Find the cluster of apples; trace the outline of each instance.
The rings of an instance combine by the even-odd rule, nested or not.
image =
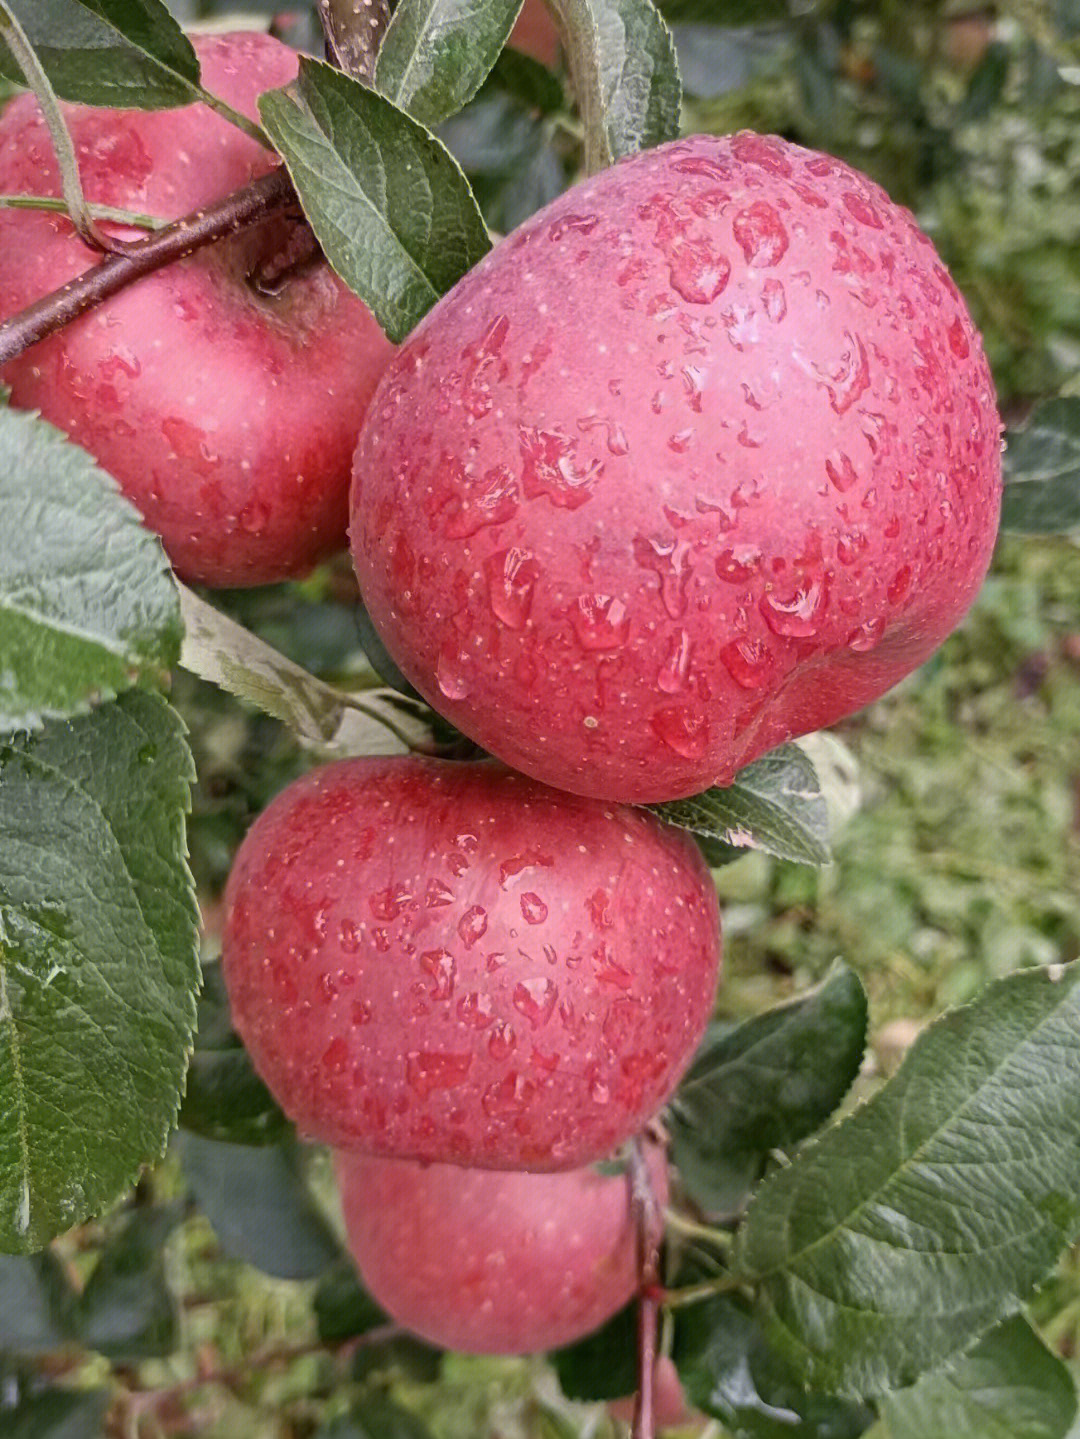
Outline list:
[[[349,540],[366,606],[395,660],[420,693],[498,761],[346,760],[317,769],[279,795],[248,832],[228,883],[223,957],[236,1025],[266,1082],[304,1135],[335,1146],[351,1246],[375,1297],[412,1330],[454,1348],[518,1352],[560,1345],[595,1326],[632,1296],[636,1282],[627,1180],[590,1167],[640,1131],[674,1091],[712,1011],[722,946],[715,890],[693,841],[634,805],[697,794],[781,741],[834,722],[880,695],[925,659],[965,614],[990,560],[1000,504],[1000,426],[986,359],[961,297],[914,219],[842,162],[769,136],[693,137],[638,155],[574,187],[503,241],[394,350],[363,306],[303,244],[299,219],[268,222],[144,279],[6,367],[14,404],[39,410],[100,458],[160,535],[179,575],[210,585],[258,584],[295,576]],[[276,158],[201,105],[162,114],[67,109],[91,200],[171,216],[210,202],[273,167]],[[8,315],[82,271],[94,258],[57,214],[0,211],[0,315]],[[264,35],[197,37],[205,85],[253,117],[257,93],[293,78],[296,55]],[[21,98],[0,119],[0,191],[60,193],[48,134],[33,99]],[[661,1203],[668,1183],[661,1150],[649,1159]]]

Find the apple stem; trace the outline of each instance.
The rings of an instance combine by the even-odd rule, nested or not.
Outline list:
[[[660,1212],[641,1139],[635,1137],[630,1147],[629,1181],[631,1189],[631,1203],[636,1222],[637,1265],[639,1286],[637,1332],[638,1386],[631,1429],[631,1439],[654,1439],[655,1431],[653,1393],[653,1379],[658,1350],[659,1297],[662,1293],[658,1234]]]
[[[390,18],[390,0],[317,0],[317,7],[326,42],[327,60],[350,76],[369,82],[373,81],[378,50]]]
[[[138,279],[209,244],[262,221],[285,208],[298,205],[293,186],[284,168],[278,168],[206,209],[184,216],[146,237],[128,244],[122,254],[111,254],[58,289],[0,323],[0,367]]]

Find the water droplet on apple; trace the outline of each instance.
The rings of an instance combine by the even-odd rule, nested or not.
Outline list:
[[[775,208],[766,201],[755,201],[735,214],[732,224],[734,237],[742,250],[747,264],[756,267],[769,267],[778,263],[788,249],[789,239],[787,232]]]
[[[523,917],[527,923],[534,925],[542,923],[548,918],[548,907],[540,897],[533,892],[525,892],[520,897],[520,907]]]
[[[891,604],[898,605],[907,595],[911,587],[913,574],[911,565],[905,564],[898,569],[887,588],[887,598]]]
[[[715,563],[717,576],[727,583],[741,585],[747,584],[757,575],[761,559],[761,551],[755,546],[744,545],[736,548],[725,549],[718,554]]]
[[[778,323],[785,318],[787,311],[786,295],[782,282],[774,278],[770,278],[762,285],[762,296],[764,303],[765,313],[772,322]]]
[[[513,1027],[504,1021],[497,1021],[492,1029],[488,1044],[488,1050],[491,1057],[497,1061],[505,1060],[512,1054],[517,1044],[517,1039]]]
[[[517,1113],[526,1108],[536,1092],[536,1084],[517,1073],[511,1072],[485,1090],[481,1100],[484,1113],[491,1117]]]
[[[763,639],[744,636],[731,642],[720,650],[720,658],[732,677],[740,687],[749,690],[761,688],[768,683],[774,668],[774,657],[768,645]]]
[[[400,884],[392,884],[370,896],[368,903],[374,918],[389,922],[395,920],[402,913],[412,907],[412,892],[407,886]]]
[[[463,700],[469,694],[469,684],[463,669],[463,659],[456,645],[442,648],[439,652],[436,669],[436,679],[439,690],[448,700]]]
[[[456,963],[451,953],[444,948],[425,952],[420,957],[421,968],[431,975],[435,982],[429,992],[431,999],[446,1000],[452,996],[456,974]]]
[[[695,304],[710,304],[724,291],[730,277],[731,269],[729,259],[709,240],[704,238],[694,239],[679,237],[667,245],[670,281],[674,290],[687,302]]]
[[[875,648],[880,641],[884,632],[885,624],[883,617],[877,616],[870,619],[855,629],[849,636],[847,640],[848,647],[857,652],[867,652]]]
[[[575,510],[588,501],[595,481],[603,470],[603,463],[597,459],[583,468],[576,463],[576,448],[574,442],[559,432],[519,425],[518,434],[522,465],[521,484],[527,499],[546,497],[555,507]]]
[[[652,717],[651,726],[655,734],[674,752],[684,758],[693,760],[702,758],[708,749],[709,739],[709,728],[703,712],[686,706],[671,706],[658,710]]]
[[[478,1030],[486,1029],[492,1023],[494,1006],[491,995],[472,991],[460,999],[457,1008],[458,1017],[465,1025]]]
[[[524,628],[531,609],[535,587],[541,574],[540,567],[527,550],[515,547],[490,557],[485,565],[489,588],[489,602],[493,614],[509,628],[516,630]]]
[[[691,650],[689,635],[684,629],[679,629],[672,641],[667,658],[657,677],[658,688],[664,693],[675,694],[685,688],[689,666]]]
[[[359,950],[361,942],[361,932],[356,923],[350,919],[344,919],[339,923],[338,936],[341,949],[346,953],[352,954]]]
[[[844,493],[851,489],[858,481],[858,474],[849,456],[844,452],[837,451],[825,459],[825,468],[829,479],[838,491]]]
[[[429,883],[425,896],[425,905],[428,909],[448,906],[454,902],[454,894],[452,889],[441,880],[434,878]]]
[[[784,592],[770,590],[761,599],[761,611],[769,627],[779,636],[793,638],[808,638],[818,633],[827,597],[826,581],[823,575],[812,579],[803,579],[791,590]]]
[[[557,997],[557,986],[547,976],[518,982],[514,990],[512,1002],[515,1008],[524,1015],[534,1030],[541,1028],[548,1022],[553,1011]]]
[[[478,905],[474,905],[467,910],[460,920],[458,926],[458,933],[467,949],[472,948],[486,932],[488,927],[488,917],[484,908]]]
[[[569,233],[575,233],[585,235],[590,234],[599,222],[599,217],[592,214],[568,214],[553,222],[549,227],[548,234],[551,241],[558,243]]]
[[[591,651],[608,651],[622,648],[628,639],[630,628],[630,619],[624,603],[616,597],[602,594],[580,595],[570,610],[570,621],[576,637],[582,648]]]

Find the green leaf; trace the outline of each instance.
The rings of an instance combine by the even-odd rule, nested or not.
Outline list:
[[[1066,1439],[1077,1413],[1077,1396],[1073,1379],[1066,1365],[1046,1347],[1024,1318],[1016,1316],[998,1325],[965,1354],[945,1368],[925,1376],[915,1387],[885,1397],[882,1405],[883,1439]]]
[[[0,1250],[28,1251],[97,1212],[128,1188],[141,1166],[159,1157],[176,1117],[193,1032],[198,981],[197,911],[186,861],[185,822],[193,770],[181,720],[164,700],[135,690],[97,711],[0,746]]]
[[[118,1234],[107,1243],[75,1308],[75,1319],[80,1343],[120,1364],[168,1355],[177,1343],[179,1327],[177,1308],[166,1279],[164,1243],[182,1216],[179,1205],[134,1208]]]
[[[491,72],[490,85],[506,94],[526,110],[539,112],[542,116],[553,114],[565,108],[566,98],[561,79],[539,61],[512,48],[502,50]]]
[[[0,1255],[0,1353],[31,1356],[57,1350],[73,1338],[72,1311],[75,1294],[58,1259],[48,1250],[32,1256]]]
[[[199,998],[195,1048],[189,1065],[186,1092],[178,1121],[182,1127],[209,1138],[249,1145],[279,1143],[290,1131],[289,1123],[258,1075],[232,1026],[220,964],[204,965],[202,991]]]
[[[789,1150],[821,1126],[840,1103],[858,1073],[864,1051],[867,1020],[867,998],[856,974],[839,961],[820,986],[735,1028],[706,1038],[670,1104],[668,1123],[676,1166],[692,1197],[707,1213],[730,1214],[742,1205],[749,1187],[758,1179],[770,1150]]]
[[[758,1284],[761,1309],[773,1340],[792,1359],[810,1387],[846,1393],[870,1394],[912,1383],[1018,1307],[1080,1226],[1080,963],[1018,973],[992,986],[976,1003],[943,1016],[916,1040],[897,1074],[855,1113],[805,1145],[788,1168],[772,1173],[752,1198],[737,1250],[740,1272]]]
[[[387,99],[425,126],[434,126],[457,112],[476,94],[500,54],[521,9],[521,0],[399,0],[378,52],[375,73],[375,86]]]
[[[171,667],[178,659],[182,631],[178,595],[159,540],[143,527],[137,511],[120,493],[115,481],[50,425],[32,415],[0,407],[0,507],[4,515],[0,549],[0,731],[36,727],[47,717],[66,717]]]
[[[351,1374],[354,1381],[361,1382],[372,1376],[392,1372],[404,1374],[419,1383],[432,1383],[439,1377],[443,1351],[399,1329],[364,1288],[350,1259],[344,1257],[324,1273],[316,1289],[313,1302],[319,1339],[333,1345],[362,1335],[365,1341],[357,1347],[352,1359]]]
[[[323,682],[180,583],[179,588],[185,633],[180,660],[182,667],[278,718],[304,739],[342,754],[385,753],[397,743],[403,751],[429,740],[439,720],[427,706],[407,700],[388,690],[366,690],[356,698]]]
[[[409,1334],[403,1332],[374,1343],[366,1343],[355,1351],[350,1368],[350,1375],[355,1382],[364,1382],[371,1378],[391,1374],[405,1377],[417,1383],[432,1384],[440,1378],[443,1351]]]
[[[756,849],[783,859],[819,866],[830,861],[828,810],[812,760],[795,744],[783,744],[739,772],[731,786],[715,787],[687,799],[648,806],[664,820],[736,850]]]
[[[334,269],[370,308],[392,341],[400,341],[440,298],[488,251],[491,242],[466,180],[452,156],[434,136],[373,90],[318,61],[301,59],[297,98],[288,90],[264,93],[259,102],[264,125],[283,157],[313,229]]]
[[[874,1414],[862,1404],[824,1394],[808,1393],[796,1372],[769,1346],[746,1300],[725,1294],[680,1310],[677,1317],[673,1356],[690,1403],[721,1420],[733,1439],[857,1439],[874,1421]]]
[[[317,1208],[303,1176],[301,1160],[297,1145],[253,1146],[216,1141],[182,1130],[175,1138],[185,1175],[198,1205],[213,1228],[223,1251],[230,1257],[250,1264],[267,1274],[286,1279],[311,1279],[320,1276],[341,1256],[341,1250]]]
[[[343,1259],[321,1277],[314,1296],[313,1303],[319,1339],[327,1343],[339,1343],[382,1326],[388,1322],[387,1315],[361,1285],[354,1266],[348,1259]]]
[[[572,1401],[588,1402],[613,1400],[635,1392],[638,1384],[636,1351],[637,1305],[633,1302],[622,1309],[598,1330],[575,1343],[555,1351],[549,1356],[557,1375],[563,1394]]]
[[[585,129],[585,169],[590,175],[620,159],[678,136],[682,92],[673,42],[666,24],[650,0],[551,0],[551,8],[560,21],[572,84]]]
[[[169,108],[192,102],[199,80],[199,65],[192,46],[161,0],[7,0],[31,41],[57,93],[67,101],[107,107],[148,109]],[[0,40],[0,74],[21,82],[22,77],[7,47]]]
[[[1004,459],[1005,487],[1002,511],[1002,529],[1033,534],[1063,533],[1080,528],[1080,397],[1058,397],[1039,406],[1023,428],[1009,432]]]
[[[430,1430],[418,1417],[383,1393],[371,1392],[355,1403],[349,1413],[332,1419],[317,1431],[316,1439],[431,1439]]]
[[[105,1415],[111,1399],[109,1391],[104,1389],[84,1390],[62,1389],[55,1387],[43,1391],[22,1395],[10,1411],[0,1400],[0,1418],[3,1422],[5,1439],[101,1439]]]

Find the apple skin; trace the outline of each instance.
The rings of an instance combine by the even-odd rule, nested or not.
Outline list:
[[[509,38],[510,45],[549,67],[555,65],[560,54],[561,44],[556,24],[544,0],[526,0]]]
[[[407,758],[349,759],[322,767],[288,786],[258,818],[239,849],[226,889],[223,964],[235,1025],[263,1080],[306,1138],[373,1154],[492,1168],[569,1169],[605,1156],[638,1130],[669,1097],[691,1057],[712,1009],[721,955],[716,890],[692,840],[648,814],[560,794],[490,762],[466,763]]]
[[[184,578],[216,586],[263,584],[303,573],[345,543],[350,460],[364,410],[393,349],[366,308],[321,261],[286,281],[275,296],[257,293],[247,278],[262,265],[288,257],[300,234],[296,220],[281,218],[205,249],[144,278],[13,360],[1,371],[16,407],[35,409],[95,455],[137,506]],[[276,167],[277,157],[202,104],[167,111],[139,112],[63,106],[77,149],[84,189],[92,201],[172,219],[209,205]],[[8,317],[97,263],[101,256],[81,243],[67,218],[46,212],[0,210],[0,317]],[[257,95],[296,77],[298,54],[269,36],[247,32],[193,37],[206,87],[255,120]],[[59,175],[48,134],[33,96],[14,99],[0,117],[0,191],[60,195]]]
[[[513,767],[564,790],[626,802],[661,801],[702,791],[781,742],[831,724],[883,694],[940,645],[970,606],[990,559],[1001,505],[1000,424],[988,365],[962,298],[910,214],[844,163],[768,136],[684,139],[634,156],[573,188],[512,233],[431,310],[388,366],[357,444],[350,544],[366,605],[392,656],[418,690],[469,737]]]
[[[366,1287],[391,1317],[432,1343],[462,1352],[520,1355],[569,1344],[600,1326],[631,1299],[637,1287],[635,1225],[627,1176],[582,1168],[556,1174],[490,1171],[338,1153],[335,1159],[350,1249]],[[647,1158],[655,1192],[661,1208],[668,1200],[666,1165],[661,1149],[650,1145]]]

